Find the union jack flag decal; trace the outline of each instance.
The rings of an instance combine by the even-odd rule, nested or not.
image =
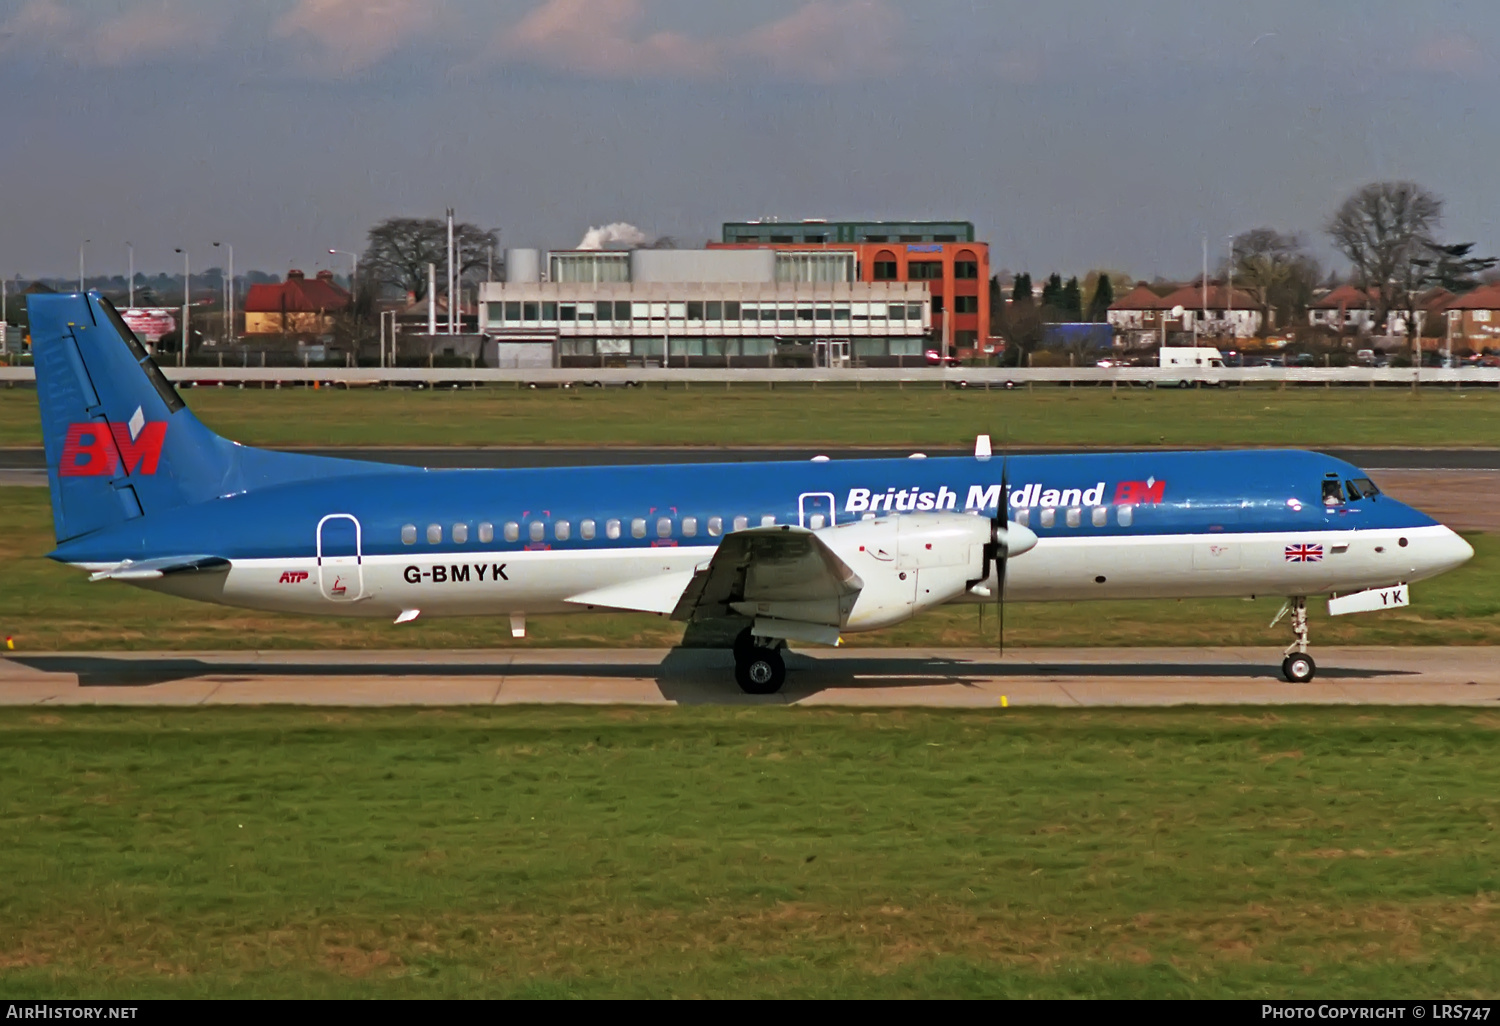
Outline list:
[[[1298,544],[1285,546],[1285,562],[1317,562],[1323,560],[1324,550],[1322,544]]]

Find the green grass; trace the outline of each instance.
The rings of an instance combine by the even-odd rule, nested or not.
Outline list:
[[[8,997],[355,996],[753,996],[1494,997],[1499,990],[1500,714],[1467,710],[1079,711],[563,710],[0,710],[0,821],[6,841],[0,896],[0,988]]]
[[[213,429],[246,444],[289,446],[366,445],[727,445],[822,444],[908,446],[962,445],[984,431],[1017,445],[1288,445],[1494,445],[1500,437],[1500,390],[1427,391],[1415,396],[1405,389],[1236,388],[1194,391],[1055,387],[1002,391],[880,387],[717,387],[701,386],[639,389],[516,390],[502,387],[452,391],[196,389],[185,393],[190,405]],[[35,392],[27,389],[0,390],[0,446],[40,445]]]
[[[11,635],[21,651],[300,648],[659,647],[677,643],[682,625],[650,614],[584,614],[531,618],[527,639],[513,641],[505,624],[487,618],[429,619],[397,627],[386,621],[323,619],[255,612],[190,602],[112,582],[88,583],[86,574],[45,559],[53,544],[48,492],[39,488],[0,488],[0,636]],[[1267,627],[1279,605],[1275,600],[1169,601],[1012,604],[1007,608],[1007,643],[1014,646],[1257,645],[1280,647],[1290,639],[1285,627]],[[1413,587],[1414,605],[1403,610],[1329,619],[1319,603],[1311,608],[1315,644],[1500,644],[1500,535],[1469,534],[1477,556],[1461,569]],[[976,606],[935,610],[893,629],[858,636],[856,644],[904,646],[991,646],[996,642],[992,614],[981,634]]]

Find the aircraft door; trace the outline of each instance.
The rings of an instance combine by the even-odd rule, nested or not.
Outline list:
[[[321,519],[317,526],[317,569],[320,592],[328,600],[338,602],[352,602],[364,597],[362,555],[362,528],[356,517],[348,514],[329,514]]]
[[[835,521],[835,498],[833,493],[804,493],[799,496],[799,525],[814,530],[833,525]]]

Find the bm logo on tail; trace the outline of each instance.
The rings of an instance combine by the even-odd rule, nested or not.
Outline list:
[[[112,476],[121,470],[128,475],[153,475],[157,472],[167,428],[165,421],[147,423],[139,406],[128,422],[91,422],[70,424],[65,439],[59,469],[60,477]]]

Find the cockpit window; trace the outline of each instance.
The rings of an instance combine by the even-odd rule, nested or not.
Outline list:
[[[1322,500],[1324,505],[1330,507],[1340,505],[1344,502],[1344,491],[1341,483],[1338,479],[1323,480],[1322,489]]]
[[[1354,501],[1365,498],[1373,497],[1379,494],[1379,490],[1369,478],[1355,478],[1346,482],[1346,489],[1349,500]]]

